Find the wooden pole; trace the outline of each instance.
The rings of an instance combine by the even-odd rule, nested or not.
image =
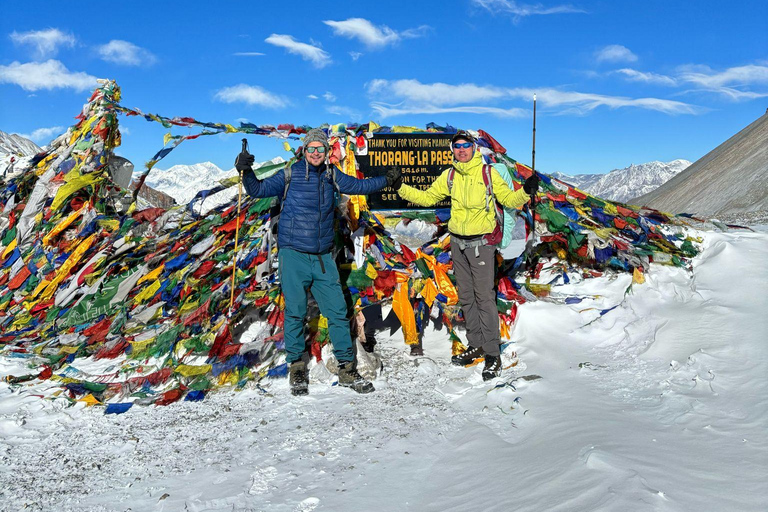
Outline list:
[[[241,207],[242,185],[243,174],[241,170],[240,177],[238,195],[238,203],[236,223],[236,231],[234,251],[233,262],[233,266],[231,280],[231,292],[229,314],[230,318],[233,312],[234,304],[235,283],[236,273],[236,268],[238,248],[239,230]]]
[[[236,229],[232,271],[231,284],[230,305],[228,315],[231,318],[233,312],[234,306],[236,271],[237,258],[238,250],[239,230],[241,210],[242,191],[243,171],[239,170],[238,195],[238,199],[236,223]],[[248,155],[247,139],[243,137],[241,152],[236,161],[236,166],[241,157],[244,157]]]

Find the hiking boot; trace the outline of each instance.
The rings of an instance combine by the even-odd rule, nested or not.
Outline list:
[[[424,352],[423,347],[421,343],[411,345],[410,354],[410,356],[423,356]]]
[[[482,373],[482,377],[484,381],[487,381],[499,376],[500,376],[502,367],[501,360],[501,356],[494,356],[486,355],[485,360],[484,367]]]
[[[289,368],[289,382],[292,395],[297,396],[308,394],[308,375],[305,361],[297,361],[292,363]]]
[[[339,363],[338,374],[339,379],[338,382],[340,386],[348,387],[355,391],[355,392],[363,394],[372,392],[375,390],[373,384],[365,379],[357,372],[356,365],[352,362]]]
[[[484,350],[480,347],[472,347],[470,346],[461,353],[452,357],[451,359],[451,363],[458,366],[466,366],[472,364],[475,360],[484,356]]]

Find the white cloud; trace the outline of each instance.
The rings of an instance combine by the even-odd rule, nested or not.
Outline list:
[[[108,61],[118,64],[131,66],[150,65],[155,63],[157,59],[152,53],[130,42],[121,40],[112,40],[108,43],[97,47],[97,51],[102,60]]]
[[[746,65],[744,66],[732,67],[720,72],[716,72],[707,66],[681,66],[679,75],[681,80],[709,88],[716,88],[728,86],[740,86],[758,84],[768,84],[768,66],[762,65]]]
[[[216,99],[225,103],[245,103],[249,105],[258,105],[267,108],[281,108],[286,106],[290,103],[286,98],[272,93],[258,86],[254,86],[243,84],[238,85],[221,89],[214,96]]]
[[[324,20],[323,23],[331,27],[336,35],[358,40],[364,44],[367,48],[380,48],[394,44],[403,39],[421,37],[428,31],[430,27],[426,25],[400,32],[396,31],[385,25],[377,26],[372,23],[368,20],[363,18],[350,18],[343,21]]]
[[[35,142],[48,142],[65,131],[65,128],[58,126],[53,126],[55,127],[39,128],[35,130],[29,134],[17,134]]]
[[[493,86],[482,86],[469,83],[454,85],[442,83],[423,84],[416,80],[400,80],[392,81],[376,79],[366,85],[369,95],[377,100],[370,105],[383,116],[420,113],[438,114],[447,112],[488,114],[507,117],[522,117],[528,115],[527,110],[519,108],[501,108],[486,103],[514,100],[531,101],[535,91],[542,105],[557,114],[575,114],[584,115],[599,107],[618,108],[631,107],[662,112],[668,114],[697,114],[705,111],[701,107],[677,101],[655,98],[634,98],[568,91],[551,88],[532,89],[528,88],[505,88]],[[400,102],[391,104],[386,102]]]
[[[423,84],[417,80],[407,79],[391,81],[380,79],[374,79],[366,85],[369,95],[382,95],[407,100],[411,102],[438,105],[448,105],[500,99],[506,96],[505,89],[489,86],[480,86],[473,84],[464,84],[454,85],[442,83]]]
[[[237,52],[232,55],[236,56],[263,56],[266,54],[259,52]]]
[[[768,97],[768,91],[764,92],[749,90],[750,86],[768,86],[768,62],[758,61],[754,64],[728,68],[722,71],[716,71],[705,65],[687,65],[678,67],[673,77],[650,72],[643,72],[629,68],[623,68],[607,73],[624,75],[629,81],[670,86],[678,86],[689,85],[693,88],[677,94],[708,93],[717,94],[734,101],[747,101],[760,98]],[[601,76],[597,72],[594,76]]]
[[[323,94],[323,97],[326,101],[331,102],[335,102],[337,98],[336,97],[335,95],[328,91],[327,92]]]
[[[97,86],[97,78],[82,72],[71,72],[59,61],[53,59],[40,63],[36,62],[24,63],[14,62],[6,66],[0,65],[0,83],[11,83],[21,86],[24,90],[33,91],[44,89],[50,90],[58,88],[69,88],[81,91],[92,89]]]
[[[303,60],[310,61],[317,68],[323,68],[332,62],[330,54],[317,46],[297,41],[290,35],[272,34],[264,41],[270,44],[284,48],[290,53],[300,56]]]
[[[351,52],[348,52],[353,61],[357,61],[363,54],[364,53],[353,51],[349,51]]]
[[[514,15],[516,22],[524,17],[534,15],[544,15],[574,13],[586,13],[586,11],[568,4],[566,5],[558,5],[551,7],[546,7],[540,3],[532,4],[526,4],[517,2],[513,0],[471,0],[474,5],[484,8],[495,15],[499,13],[509,14]]]
[[[677,101],[657,98],[635,98],[569,91],[564,91],[552,88],[538,89],[517,88],[509,90],[509,95],[521,99],[530,99],[535,92],[538,99],[546,107],[565,109],[558,114],[571,114],[584,115],[600,107],[607,107],[613,109],[629,107],[658,111],[669,115],[688,114],[695,115],[707,111],[701,107]]]
[[[499,117],[525,117],[531,115],[525,108],[503,108],[481,105],[472,105],[472,103],[498,100],[507,97],[505,89],[489,86],[480,86],[473,84],[464,84],[454,85],[442,83],[423,84],[417,80],[409,79],[392,81],[376,79],[365,85],[370,96],[377,98],[384,98],[401,102],[395,105],[381,101],[372,102],[371,107],[383,118],[399,115],[461,113],[492,115]]]
[[[74,35],[63,32],[58,29],[51,28],[46,30],[34,31],[19,33],[15,31],[10,34],[11,41],[18,45],[29,45],[35,48],[36,57],[43,58],[56,55],[61,47],[74,47],[76,40]]]
[[[650,72],[643,72],[628,68],[625,68],[614,71],[613,73],[622,74],[630,81],[669,86],[673,86],[677,85],[677,80],[671,77]]]
[[[705,65],[691,65],[681,66],[677,69],[678,75],[678,82],[693,85],[694,89],[683,91],[683,94],[703,92],[717,94],[733,101],[747,101],[760,98],[768,97],[768,90],[760,91],[748,90],[752,86],[768,86],[768,64],[758,60],[758,64],[752,64],[728,68],[722,71],[716,71]]]
[[[308,96],[307,94],[307,98],[314,100],[320,99],[319,98],[319,97],[313,94],[309,94]]]
[[[760,98],[768,97],[768,92],[763,93],[748,91],[743,91],[738,89],[727,87],[718,87],[720,88],[708,89],[709,88],[700,89],[701,92],[709,92],[719,94],[733,101],[747,101]],[[686,91],[690,93],[694,91]]]
[[[530,117],[530,111],[522,108],[512,108],[506,109],[494,107],[480,106],[462,106],[442,107],[431,105],[419,105],[415,106],[393,105],[385,103],[372,102],[371,107],[383,118],[401,115],[430,114],[430,115],[452,113],[491,115],[504,118],[509,118]]]
[[[636,62],[639,58],[627,48],[621,45],[609,45],[600,49],[595,52],[595,58],[598,63],[605,62]]]

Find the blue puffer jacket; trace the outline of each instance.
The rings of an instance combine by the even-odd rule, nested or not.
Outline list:
[[[289,248],[305,253],[320,254],[331,250],[334,238],[334,214],[335,204],[333,180],[330,170],[324,164],[318,167],[309,164],[303,159],[292,165],[291,179],[278,226],[278,247]],[[249,195],[258,198],[277,196],[282,199],[285,186],[285,174],[283,170],[266,179],[260,180],[251,172],[245,172],[243,176],[244,185]],[[386,180],[384,176],[365,179],[356,179],[337,169],[336,174],[336,182],[341,193],[352,195],[365,195],[378,191],[386,186]]]

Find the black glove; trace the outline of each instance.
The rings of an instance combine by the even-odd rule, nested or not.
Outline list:
[[[255,157],[251,154],[243,153],[239,153],[235,163],[235,167],[238,171],[243,172],[252,169],[255,159]]]
[[[400,169],[395,167],[390,167],[386,173],[386,177],[387,185],[393,188],[397,191],[402,184],[402,173]]]
[[[535,172],[524,182],[523,187],[524,191],[530,196],[533,196],[537,194],[539,186],[539,179]]]

